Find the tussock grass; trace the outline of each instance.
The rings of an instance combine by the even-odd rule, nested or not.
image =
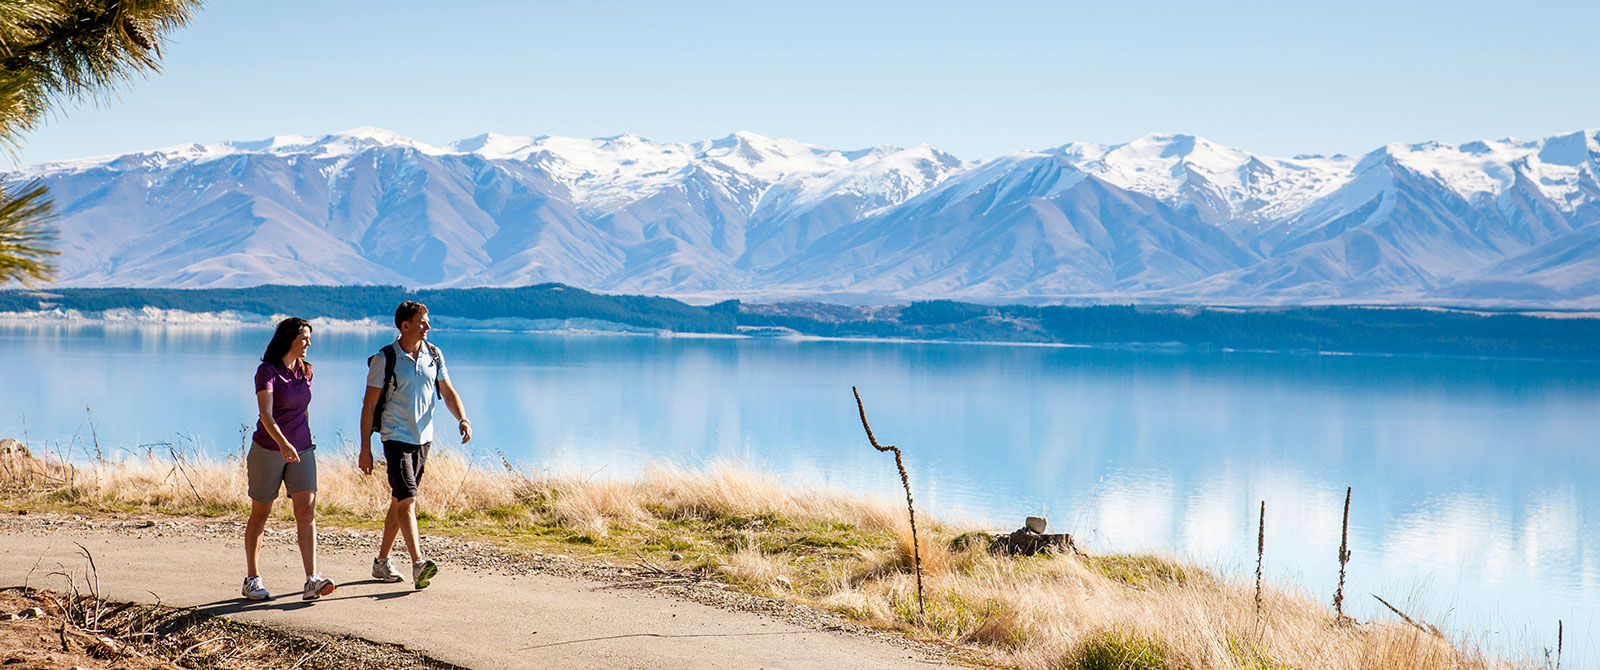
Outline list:
[[[1336,626],[1334,613],[1315,597],[1289,589],[1264,586],[1259,621],[1250,575],[1218,575],[1166,556],[1113,554],[1004,557],[987,554],[980,534],[934,522],[919,524],[927,613],[918,614],[909,525],[898,500],[871,500],[827,490],[800,488],[771,475],[720,463],[699,472],[661,465],[628,482],[534,475],[471,464],[443,450],[431,457],[421,506],[424,533],[460,535],[604,560],[639,557],[735,585],[742,590],[828,608],[869,625],[970,648],[986,663],[1033,670],[1166,669],[1468,670],[1536,667],[1535,662],[1494,659],[1465,643],[1455,644],[1402,623],[1372,622]],[[0,509],[49,508],[91,511],[242,516],[246,510],[244,470],[240,462],[151,458],[86,465],[12,455],[0,457]],[[376,527],[388,501],[383,475],[361,476],[348,456],[329,453],[319,463],[320,516],[327,523]],[[288,504],[274,513],[288,519]]]

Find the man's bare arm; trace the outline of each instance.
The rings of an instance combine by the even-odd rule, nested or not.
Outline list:
[[[458,421],[458,426],[460,431],[462,444],[471,440],[471,422],[467,419],[461,399],[448,379],[439,380],[440,391],[447,408]]]
[[[368,386],[366,389],[362,404],[361,419],[358,431],[361,446],[358,462],[359,469],[365,474],[370,474],[373,469],[373,457],[371,449],[371,427],[378,399],[382,389]]]

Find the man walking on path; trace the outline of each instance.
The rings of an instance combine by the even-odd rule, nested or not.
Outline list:
[[[373,563],[372,577],[389,583],[402,581],[388,555],[398,534],[403,534],[412,560],[414,588],[426,588],[438,569],[435,563],[421,556],[415,507],[418,489],[433,436],[433,415],[439,398],[457,419],[462,444],[471,440],[471,428],[460,399],[449,380],[444,360],[437,347],[425,340],[430,327],[426,306],[409,299],[398,306],[394,319],[400,333],[396,341],[382,348],[379,353],[370,358],[361,418],[359,467],[364,474],[370,474],[375,466],[370,444],[372,432],[380,432],[392,495],[379,552]]]

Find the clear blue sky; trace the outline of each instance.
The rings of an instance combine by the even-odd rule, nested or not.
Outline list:
[[[68,107],[28,138],[21,164],[171,145],[379,126],[437,145],[484,132],[595,137],[630,132],[662,141],[708,140],[740,129],[840,148],[928,142],[970,160],[1079,140],[1116,144],[1150,132],[1186,132],[1263,154],[1364,152],[1389,141],[1531,138],[1600,125],[1600,2],[1415,2],[1271,3],[875,2],[409,2],[214,0],[168,47],[164,73],[124,88],[110,104]]]

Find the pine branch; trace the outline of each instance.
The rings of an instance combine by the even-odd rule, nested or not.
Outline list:
[[[33,3],[0,0],[0,140],[14,153],[22,135],[40,124],[48,110],[66,101],[107,101],[120,86],[144,75],[159,72],[160,45],[165,34],[187,23],[201,3],[197,0],[39,0]]]
[[[53,205],[44,186],[35,181],[14,190],[0,181],[0,286],[16,280],[31,287],[35,282],[49,282],[54,276],[57,268],[49,259],[59,253],[52,248],[57,234],[51,222],[54,218]]]

